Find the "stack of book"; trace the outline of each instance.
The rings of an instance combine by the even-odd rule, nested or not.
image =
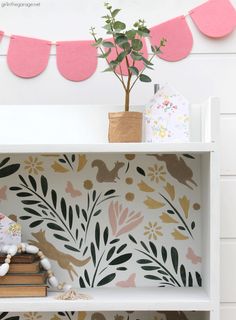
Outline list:
[[[34,255],[30,254],[20,254],[12,257],[8,273],[4,276],[0,278],[0,297],[42,297],[47,295],[47,287],[46,282],[47,274],[45,271],[41,270],[38,258]],[[0,266],[4,261],[7,256],[0,256]]]

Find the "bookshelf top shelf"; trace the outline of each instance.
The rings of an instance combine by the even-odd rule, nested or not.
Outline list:
[[[60,293],[50,292],[47,297],[39,298],[1,298],[0,311],[16,312],[43,311],[53,312],[60,311],[117,311],[128,310],[132,311],[161,310],[183,310],[208,311],[212,309],[212,304],[203,288],[167,288],[101,288],[79,289],[79,292],[87,294],[93,298],[89,300],[58,300],[54,298]]]

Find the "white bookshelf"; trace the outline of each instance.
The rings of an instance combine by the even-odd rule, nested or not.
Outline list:
[[[191,135],[189,143],[165,143],[161,144],[141,143],[117,143],[111,144],[107,143],[107,127],[106,112],[112,109],[108,106],[0,106],[2,122],[0,129],[0,154],[38,154],[75,153],[97,153],[101,154],[122,153],[192,153],[200,155],[202,212],[202,229],[201,227],[203,265],[202,270],[203,287],[167,288],[131,288],[127,289],[113,288],[101,288],[79,289],[79,292],[88,294],[93,298],[89,300],[63,301],[54,299],[58,293],[50,292],[47,298],[1,298],[0,303],[0,310],[12,312],[41,311],[93,311],[100,310],[104,311],[133,310],[141,311],[156,310],[203,311],[206,320],[219,320],[219,156],[218,152],[219,118],[219,102],[217,98],[210,98],[206,103],[192,106],[191,113]],[[113,110],[119,110],[115,106]],[[92,112],[92,120],[89,119]],[[93,129],[89,130],[90,124]]]

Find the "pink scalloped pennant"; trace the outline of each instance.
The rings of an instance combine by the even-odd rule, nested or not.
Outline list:
[[[36,39],[19,36],[13,35],[11,38],[9,47],[7,55],[7,59],[8,65],[11,71],[16,75],[20,77],[27,78],[31,78],[37,76],[41,73],[46,69],[48,63],[51,45],[51,42],[43,40]]]
[[[157,55],[161,58],[168,61],[178,61],[188,56],[191,51],[193,44],[193,39],[192,34],[189,28],[184,16],[180,16],[175,18],[156,26],[151,28],[150,39],[152,45],[159,46],[161,38],[165,38],[167,41],[165,47],[162,48],[162,53]]]
[[[2,31],[0,31],[0,41],[1,41],[4,35],[4,32]]]
[[[125,76],[128,76],[128,71],[127,66],[125,61],[124,59],[116,69],[116,72]],[[116,49],[115,48],[111,48],[111,52],[108,57],[108,60],[109,62],[116,59],[117,55]],[[143,57],[147,59],[148,58],[148,54],[147,50],[146,41],[142,39],[143,47],[141,51],[143,53]],[[135,62],[135,66],[140,72],[144,67],[144,65],[142,61],[138,60],[136,61]],[[128,61],[131,67],[133,64],[133,60],[129,57],[128,56]],[[118,54],[122,52],[123,51],[121,48],[117,47]],[[106,41],[110,41],[110,42],[114,43],[113,39],[106,39]],[[108,51],[107,47],[106,49],[106,53]]]
[[[216,38],[220,38],[225,36],[229,34],[233,31],[236,26],[236,10],[228,0],[211,0],[195,8],[189,12],[191,17],[193,21],[201,32],[205,35],[209,37]]]
[[[91,77],[96,70],[97,66],[97,49],[91,44],[95,41],[65,41],[57,42],[57,65],[58,69],[62,76],[69,80],[74,81],[81,81]]]

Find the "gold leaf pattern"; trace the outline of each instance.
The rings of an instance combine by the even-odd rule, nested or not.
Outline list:
[[[141,181],[138,185],[138,186],[140,190],[140,191],[147,192],[153,192],[156,190],[154,189],[149,186],[142,180]]]
[[[68,172],[69,170],[60,164],[56,161],[52,164],[51,168],[52,167],[55,172],[59,172],[61,173]]]
[[[172,234],[175,240],[187,240],[189,237],[182,234],[181,232],[176,229],[174,229],[174,231],[170,234]]]
[[[83,311],[79,312],[78,313],[77,320],[84,320],[86,317],[87,313]]]
[[[161,216],[160,215],[160,219],[161,219],[163,223],[178,223],[178,221],[177,221],[168,214],[164,212],[163,212]]]
[[[86,155],[81,155],[80,153],[79,158],[79,160],[77,170],[77,172],[81,171],[85,166],[87,162],[87,160]]]
[[[145,205],[150,209],[157,209],[161,208],[165,206],[165,204],[159,201],[152,199],[154,198],[148,197],[147,198],[144,202]]]
[[[169,195],[172,201],[175,199],[175,190],[174,186],[169,183],[168,182],[164,188]]]
[[[190,202],[187,198],[186,196],[181,197],[183,198],[179,198],[179,202],[184,212],[186,219],[188,218],[189,212]]]

